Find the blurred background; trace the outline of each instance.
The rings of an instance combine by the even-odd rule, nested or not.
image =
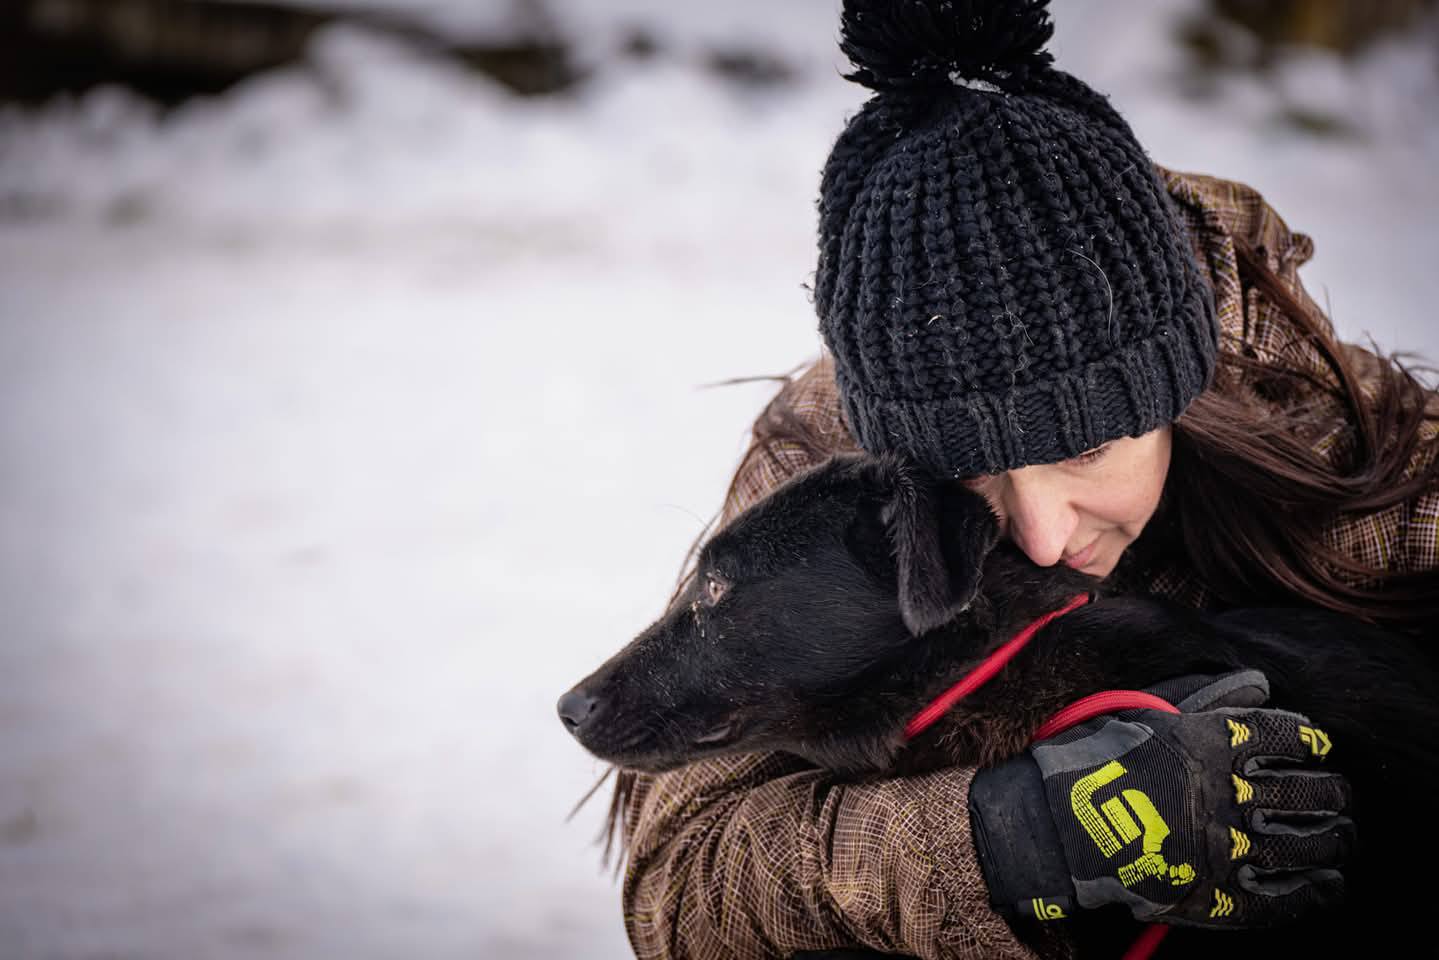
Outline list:
[[[837,0],[270,0],[4,0],[0,23],[0,957],[69,960],[180,958],[617,958],[627,955],[617,885],[594,848],[605,797],[565,817],[600,772],[554,719],[554,699],[659,613],[687,547],[715,508],[772,382],[703,388],[723,379],[781,373],[817,354],[819,343],[808,298],[819,166],[862,91],[838,78]],[[1346,336],[1438,357],[1439,25],[1433,0],[1056,0],[1058,63],[1111,95],[1159,162],[1250,182],[1318,246],[1303,278]]]

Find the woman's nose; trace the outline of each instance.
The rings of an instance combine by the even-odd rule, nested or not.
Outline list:
[[[1036,475],[1025,476],[1033,467],[1012,471],[1001,511],[1009,538],[1037,565],[1047,567],[1058,563],[1075,531],[1078,520],[1077,514],[1067,499]]]

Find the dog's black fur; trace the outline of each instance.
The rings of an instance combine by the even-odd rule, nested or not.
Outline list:
[[[783,486],[718,533],[700,552],[696,576],[666,615],[560,700],[565,723],[591,753],[625,767],[658,772],[707,756],[761,750],[783,750],[848,776],[997,762],[1022,750],[1040,723],[1066,704],[1096,690],[1141,688],[1175,676],[1257,668],[1269,676],[1272,705],[1305,713],[1329,733],[1335,746],[1326,763],[1350,778],[1361,845],[1344,869],[1350,892],[1344,909],[1292,928],[1239,934],[1175,931],[1160,958],[1187,955],[1338,956],[1341,942],[1372,949],[1422,919],[1439,850],[1439,765],[1431,741],[1439,730],[1439,683],[1431,654],[1406,638],[1318,610],[1247,610],[1206,617],[1151,598],[1105,597],[1053,621],[1003,672],[912,742],[902,736],[906,722],[1019,628],[1099,584],[1068,567],[1039,568],[997,537],[997,525],[983,498],[955,482],[939,480],[896,460],[840,456]],[[1075,925],[1086,954],[1118,956],[1094,923]]]

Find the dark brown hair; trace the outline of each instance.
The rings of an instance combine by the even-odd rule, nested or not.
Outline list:
[[[1166,483],[1164,509],[1179,537],[1165,546],[1183,551],[1188,566],[1222,606],[1289,603],[1319,606],[1396,629],[1415,632],[1439,614],[1439,572],[1408,570],[1379,556],[1367,563],[1330,545],[1324,532],[1335,521],[1396,508],[1437,483],[1439,459],[1425,424],[1439,418],[1439,404],[1403,361],[1338,342],[1327,320],[1271,270],[1256,251],[1236,243],[1240,279],[1246,295],[1256,289],[1290,337],[1268,356],[1258,357],[1250,345],[1222,343],[1214,382],[1174,425],[1174,457]]]

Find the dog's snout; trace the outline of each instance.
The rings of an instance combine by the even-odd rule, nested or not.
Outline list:
[[[569,731],[577,734],[581,725],[592,714],[597,703],[597,699],[576,688],[567,692],[558,699],[557,708],[560,719]]]

